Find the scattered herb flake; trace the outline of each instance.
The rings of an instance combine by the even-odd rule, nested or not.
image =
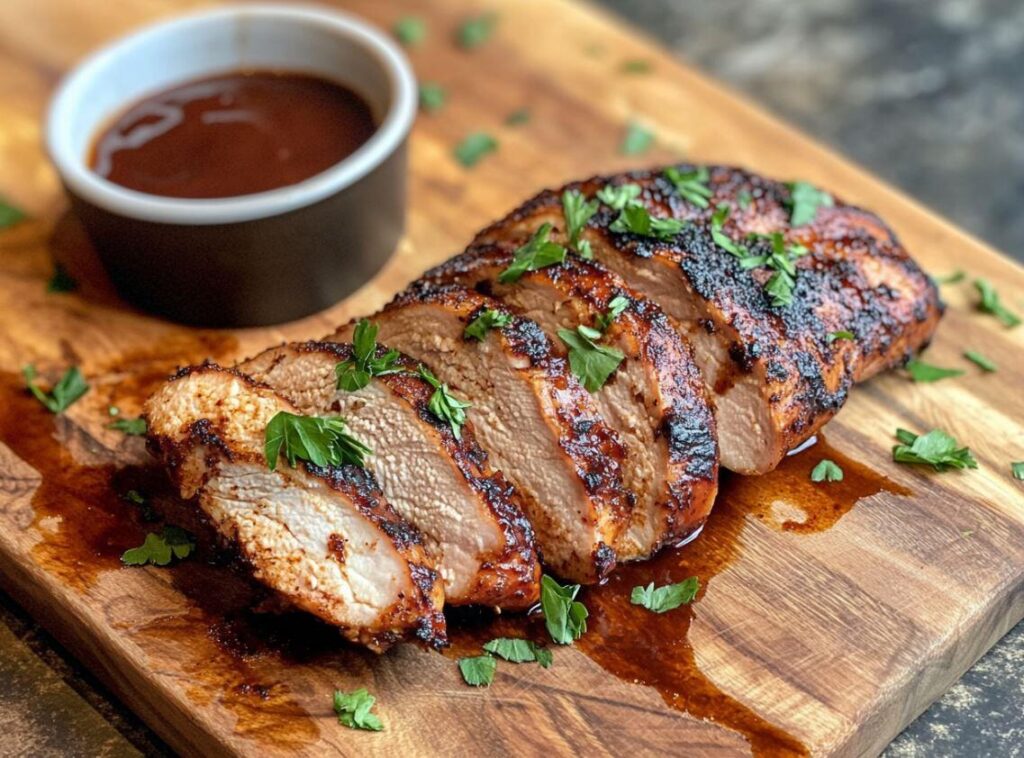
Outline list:
[[[747,247],[735,241],[724,232],[724,225],[730,213],[730,207],[725,204],[718,205],[711,218],[711,233],[713,240],[717,245],[733,255],[742,258],[750,257],[751,253]]]
[[[842,481],[844,476],[843,471],[839,465],[829,459],[822,459],[812,470],[810,477],[813,482],[820,482],[824,481],[831,482],[835,482]]]
[[[142,545],[125,551],[121,557],[121,561],[126,565],[139,566],[149,564],[160,566],[165,566],[171,563],[173,558],[184,559],[195,549],[194,537],[180,527],[165,525],[160,534],[148,533]]]
[[[828,344],[831,344],[837,341],[844,340],[855,340],[855,336],[854,333],[848,330],[838,330],[828,334],[826,338]]]
[[[473,167],[486,155],[497,150],[498,142],[494,137],[484,132],[476,132],[467,136],[455,148],[454,153],[455,157],[460,164],[467,168]]]
[[[464,330],[463,334],[464,338],[468,339],[472,338],[480,341],[484,340],[488,331],[495,328],[502,328],[508,325],[512,319],[512,315],[488,308],[479,314]]]
[[[790,220],[791,226],[801,226],[812,222],[821,207],[829,207],[833,205],[834,201],[830,194],[819,189],[807,182],[799,181],[786,184],[790,191],[790,198],[784,203],[791,213]]]
[[[541,577],[541,605],[545,618],[545,625],[553,641],[559,644],[567,645],[578,639],[586,632],[588,612],[583,604],[575,600],[580,588],[579,584],[563,586],[547,575]]]
[[[566,224],[566,232],[569,239],[569,247],[577,249],[580,241],[580,235],[588,222],[599,209],[600,203],[597,199],[588,201],[579,190],[566,190],[562,196],[563,212]]]
[[[485,13],[480,15],[466,19],[458,28],[456,38],[458,45],[464,49],[469,50],[474,49],[484,44],[493,34],[498,19],[496,13]]]
[[[651,62],[646,59],[629,59],[622,62],[619,68],[621,72],[629,74],[645,74],[650,72],[653,68]]]
[[[393,28],[394,35],[405,47],[414,47],[418,45],[426,38],[427,28],[425,21],[421,18],[413,16],[408,16],[400,19],[396,22]]]
[[[553,226],[549,223],[543,223],[527,242],[515,251],[513,262],[499,274],[498,281],[504,284],[516,282],[525,273],[564,262],[566,249],[548,239]]]
[[[914,382],[927,383],[962,375],[964,371],[960,369],[953,369],[940,367],[929,364],[915,358],[910,360],[905,366],[905,368]]]
[[[966,277],[966,273],[962,270],[957,270],[947,275],[935,276],[932,279],[938,284],[950,284],[962,282]]]
[[[526,108],[520,108],[510,113],[505,119],[504,123],[508,126],[517,126],[525,124],[529,122],[531,118],[531,112]]]
[[[400,373],[405,371],[396,364],[400,355],[398,351],[393,349],[378,357],[376,338],[380,327],[362,318],[353,331],[352,348],[353,356],[335,366],[337,388],[349,392],[355,392],[367,386],[372,377]]]
[[[630,233],[662,240],[668,240],[678,234],[685,226],[684,222],[676,219],[652,217],[644,206],[636,204],[628,204],[621,210],[620,214],[609,227],[611,231],[623,233]]]
[[[775,232],[769,236],[772,250],[768,255],[749,255],[740,259],[741,268],[748,269],[766,266],[774,271],[764,286],[766,293],[771,295],[773,307],[787,306],[792,303],[797,271],[794,260],[810,252],[804,246],[797,244],[786,244],[782,232]]]
[[[120,418],[106,425],[108,429],[120,431],[126,435],[131,436],[141,436],[146,434],[147,430],[147,422],[143,417],[133,418],[134,419],[124,418]]]
[[[921,464],[932,465],[938,472],[950,469],[978,468],[977,462],[968,448],[959,446],[954,438],[942,430],[934,429],[923,435],[917,435],[905,429],[897,429],[896,436],[900,444],[893,446],[893,460],[900,463]]]
[[[300,459],[321,467],[349,464],[364,467],[364,457],[372,453],[371,449],[347,433],[343,417],[321,417],[296,415],[282,410],[270,420],[265,431],[265,456],[269,469],[275,471],[279,457],[283,453],[290,466],[294,469]]]
[[[689,171],[683,172],[675,167],[665,168],[664,175],[675,187],[677,193],[689,202],[701,208],[709,208],[710,200],[713,196],[713,192],[708,184],[710,177],[708,169],[704,165]]]
[[[333,707],[340,724],[349,728],[373,731],[381,731],[384,727],[379,717],[371,712],[376,700],[364,687],[349,693],[345,693],[336,689],[333,694]]]
[[[1011,462],[1011,472],[1014,479],[1020,480],[1024,480],[1024,462]]]
[[[496,638],[485,644],[482,648],[487,652],[513,663],[538,662],[544,668],[550,667],[553,657],[550,650],[540,647],[530,640],[510,638]]]
[[[637,204],[637,200],[642,193],[642,188],[637,183],[629,183],[620,185],[607,185],[596,193],[598,199],[613,209],[621,211],[627,206]]]
[[[997,371],[997,365],[992,361],[977,351],[968,350],[963,353],[964,357],[975,364],[986,372],[993,372]]]
[[[699,579],[694,576],[686,579],[682,582],[655,587],[654,582],[650,582],[647,586],[637,586],[632,589],[630,600],[632,604],[642,606],[647,609],[660,614],[670,611],[693,601],[699,589]]]
[[[1005,327],[1012,328],[1021,324],[1021,318],[1015,313],[1006,308],[1000,301],[999,295],[992,285],[985,279],[980,278],[974,280],[974,285],[981,297],[978,307],[981,311],[995,316]]]
[[[61,264],[57,263],[52,276],[47,285],[47,292],[54,293],[60,293],[74,291],[77,287],[77,282],[64,268]]]
[[[595,342],[602,336],[602,332],[580,324],[575,331],[566,329],[558,329],[558,336],[567,347],[570,366],[573,373],[588,391],[595,392],[600,389],[623,361],[624,355],[620,350]]]
[[[747,210],[753,202],[753,198],[749,190],[744,189],[737,194],[737,203],[741,209]]]
[[[603,313],[598,315],[596,319],[596,328],[605,333],[611,325],[630,305],[630,300],[626,297],[622,295],[616,295],[608,304],[608,309]]]
[[[652,131],[637,121],[632,121],[627,124],[626,131],[620,146],[620,153],[627,156],[638,155],[643,153],[650,149],[654,141],[654,135]]]
[[[445,104],[447,97],[447,92],[445,88],[439,84],[432,82],[422,82],[419,88],[419,104],[421,109],[428,113],[433,113],[439,111]]]
[[[108,406],[108,415],[112,416],[112,417],[120,415],[120,409],[115,406]]]
[[[24,220],[27,216],[21,210],[12,205],[2,197],[0,197],[0,230],[10,227]]]
[[[497,660],[488,654],[479,656],[459,659],[458,663],[461,674],[466,684],[473,686],[491,686],[497,665]]]
[[[429,383],[435,390],[428,402],[428,408],[432,414],[440,420],[448,423],[455,438],[461,441],[461,430],[466,421],[465,409],[471,407],[470,403],[459,400],[452,395],[447,384],[443,383],[424,365],[420,364],[418,368],[418,373],[421,378]]]
[[[49,393],[43,391],[35,384],[36,374],[36,368],[30,364],[23,367],[22,372],[28,389],[38,401],[53,413],[58,414],[62,413],[88,391],[89,387],[78,368],[73,366],[66,371],[58,382],[54,385]]]

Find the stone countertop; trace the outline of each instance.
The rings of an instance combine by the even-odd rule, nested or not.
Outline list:
[[[1008,255],[1024,262],[1024,92],[1024,3],[1016,0],[625,0],[595,0],[683,57],[866,167]],[[885,758],[936,758],[941,756],[1024,757],[1024,622],[1020,623],[887,748]]]

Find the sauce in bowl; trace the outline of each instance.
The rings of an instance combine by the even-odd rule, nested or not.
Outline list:
[[[130,107],[98,135],[88,162],[93,171],[117,185],[149,194],[177,198],[224,198],[258,193],[296,184],[317,175],[351,155],[371,137],[377,126],[369,106],[359,94],[341,84],[305,74],[262,71],[233,73],[184,83],[151,96]]]

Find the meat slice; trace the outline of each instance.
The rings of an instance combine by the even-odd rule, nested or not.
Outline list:
[[[323,468],[300,462],[295,469],[282,460],[272,472],[264,457],[265,428],[278,411],[296,412],[295,408],[273,392],[240,373],[209,364],[180,372],[148,401],[145,408],[151,450],[165,463],[183,498],[194,498],[224,538],[235,544],[251,566],[255,577],[295,605],[339,627],[346,637],[380,651],[402,638],[414,637],[434,646],[446,644],[442,585],[417,531],[390,509],[371,474],[353,465]]]
[[[428,407],[434,388],[416,374],[418,364],[404,355],[396,359],[393,373],[372,378],[366,386],[353,392],[339,389],[335,367],[353,357],[352,345],[326,342],[308,342],[277,346],[239,365],[240,370],[275,389],[306,415],[341,414],[355,437],[375,450],[366,462],[394,509],[421,531],[428,546],[439,558],[439,569],[443,578],[447,604],[478,604],[507,609],[525,609],[539,599],[539,566],[531,527],[521,509],[519,497],[504,477],[492,470],[468,423],[456,439],[449,424],[435,416]],[[381,359],[388,350],[378,345],[376,356]]]
[[[638,227],[615,223],[621,213],[604,201],[581,233],[598,260],[659,305],[683,327],[716,405],[722,465],[742,473],[762,473],[775,467],[786,453],[810,437],[843,405],[851,384],[902,362],[929,341],[943,310],[934,284],[912,260],[889,228],[873,214],[829,198],[806,214],[795,213],[808,186],[795,187],[731,167],[674,166],[685,187],[657,170],[594,178],[541,193],[478,235],[477,241],[521,241],[545,223],[552,223],[565,240],[562,191],[574,190],[591,199],[606,186],[638,185],[636,201],[653,217],[685,220],[682,230],[659,238],[626,230]],[[767,264],[744,267],[742,257],[722,247],[743,245],[765,260],[776,249],[769,236],[777,232],[783,251],[808,252],[796,258],[791,304],[777,304],[766,287],[774,271]],[[714,224],[712,215],[724,204],[729,217]],[[835,338],[842,332],[852,332],[854,339]],[[808,216],[793,224],[795,214]]]
[[[500,302],[456,285],[425,292],[411,291],[402,294],[370,320],[380,327],[379,340],[425,363],[444,382],[473,405],[467,412],[480,442],[498,468],[512,481],[521,495],[545,563],[556,573],[575,582],[596,582],[606,575],[615,563],[614,542],[628,519],[631,503],[622,482],[623,449],[616,436],[601,417],[591,397],[569,371],[566,361],[554,354],[546,336],[534,322],[514,316]],[[479,314],[490,307],[510,316],[507,326],[489,331],[482,342],[464,337],[464,329]],[[350,324],[335,335],[338,340],[349,339],[355,327]]]
[[[416,285],[426,288],[455,282],[496,297],[543,328],[557,354],[568,354],[558,330],[574,330],[580,325],[605,331],[600,343],[621,351],[624,360],[604,385],[592,393],[604,420],[616,431],[625,448],[624,481],[636,499],[630,521],[614,545],[619,560],[645,559],[664,545],[684,541],[702,526],[712,506],[717,487],[718,456],[714,419],[700,375],[676,327],[654,303],[629,289],[619,277],[599,265],[569,255],[563,263],[523,274],[516,282],[502,283],[498,278],[514,260],[515,246],[506,244],[473,247],[424,275]]]

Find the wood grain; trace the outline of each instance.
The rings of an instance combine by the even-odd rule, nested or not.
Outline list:
[[[171,367],[212,354],[227,361],[282,339],[319,336],[344,319],[374,309],[417,273],[457,251],[476,230],[543,186],[636,164],[615,152],[627,120],[637,119],[655,129],[659,146],[642,160],[652,163],[677,157],[740,164],[778,177],[807,179],[881,213],[927,269],[940,274],[960,267],[996,282],[1007,304],[1019,308],[1024,300],[1022,269],[854,166],[697,74],[590,7],[561,0],[524,0],[500,5],[500,24],[492,42],[470,54],[449,44],[458,20],[482,6],[464,2],[346,2],[345,7],[387,26],[410,12],[430,19],[431,39],[410,54],[420,79],[441,82],[452,95],[444,111],[418,119],[411,147],[411,204],[409,230],[392,262],[369,286],[328,312],[278,328],[212,334],[187,330],[129,311],[114,298],[72,217],[41,147],[40,120],[58,77],[93,47],[140,24],[199,4],[177,0],[139,0],[86,4],[63,0],[6,0],[0,7],[0,191],[34,218],[0,235],[0,372],[10,378],[29,360],[51,374],[72,362],[81,365],[94,390],[53,425],[53,438],[68,466],[144,463],[142,447],[104,428],[108,402],[137,413],[140,389]],[[1008,462],[1024,459],[1023,329],[1009,330],[973,308],[973,291],[961,285],[943,290],[951,307],[928,358],[941,365],[959,365],[963,348],[979,349],[1001,368],[933,385],[912,385],[899,375],[881,377],[860,388],[827,431],[830,444],[911,490],[910,497],[883,493],[865,499],[827,531],[804,535],[779,529],[776,517],[743,513],[725,501],[709,527],[731,515],[740,522],[735,559],[709,582],[686,633],[697,665],[709,681],[762,718],[790,733],[816,755],[874,755],[1024,614],[1024,499]],[[39,470],[14,453],[18,440],[0,444],[0,573],[7,588],[110,683],[123,699],[176,748],[189,754],[570,754],[743,754],[751,749],[742,735],[667,707],[657,691],[615,679],[581,652],[559,649],[553,669],[502,666],[492,689],[465,688],[451,660],[407,646],[381,658],[339,646],[308,660],[227,651],[209,631],[215,620],[202,601],[183,592],[177,569],[121,570],[109,564],[91,573],[52,545],[61,528],[61,502],[41,503]],[[939,475],[891,464],[892,430],[944,427],[976,451],[978,471]],[[388,730],[377,735],[339,728],[330,710],[330,690],[360,687],[376,692]],[[501,148],[468,173],[451,158],[451,147],[469,131],[493,131]],[[46,293],[55,257],[82,282],[76,294]],[[651,74],[629,76],[617,72],[622,60],[650,59]],[[533,118],[523,127],[504,126],[506,114],[525,105]],[[0,402],[14,403],[10,381]]]

